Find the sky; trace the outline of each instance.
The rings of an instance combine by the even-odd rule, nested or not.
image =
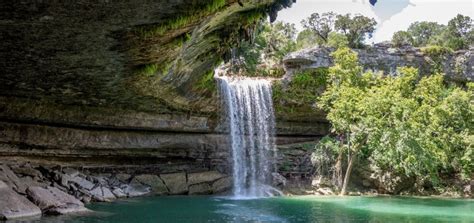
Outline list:
[[[284,9],[278,13],[277,21],[283,21],[295,24],[298,30],[302,29],[300,21],[306,18],[314,12],[321,13],[332,11],[339,14],[344,14],[349,13],[354,14],[358,13],[368,17],[375,18],[378,23],[377,28],[372,39],[368,40],[369,43],[376,42],[374,43],[390,40],[394,32],[401,30],[406,30],[410,24],[416,21],[428,21],[437,22],[441,24],[447,24],[449,20],[459,14],[467,15],[474,19],[474,0],[378,0],[375,6],[370,5],[369,0],[297,0],[295,4],[290,8]]]

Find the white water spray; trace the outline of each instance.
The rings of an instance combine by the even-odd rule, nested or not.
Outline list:
[[[272,98],[271,82],[269,80],[249,78],[220,76],[218,75],[223,71],[217,68],[215,76],[219,83],[221,100],[226,109],[229,126],[233,163],[233,189],[234,197],[240,198],[257,197],[264,197],[280,193],[279,191],[271,187],[272,175],[276,153],[275,140],[274,142],[275,122]]]

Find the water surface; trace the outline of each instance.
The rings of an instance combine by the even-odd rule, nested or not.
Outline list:
[[[124,200],[111,203],[94,203],[87,207],[95,211],[93,215],[81,216],[71,216],[48,218],[42,218],[40,222],[62,222],[90,223],[153,222],[431,222],[474,222],[474,200],[389,197],[318,197],[314,196],[284,197],[260,199],[236,200],[220,197],[180,196],[176,197],[152,197]]]

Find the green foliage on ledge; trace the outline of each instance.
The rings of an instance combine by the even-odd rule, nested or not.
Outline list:
[[[420,49],[422,53],[429,57],[431,60],[429,62],[431,66],[431,72],[435,73],[439,73],[443,72],[443,62],[446,61],[446,57],[454,52],[453,51],[453,50],[449,48],[441,46],[435,45],[428,45],[430,46],[423,47]]]
[[[152,63],[154,64],[150,64],[144,65],[141,67],[137,69],[136,74],[148,77],[156,76],[154,75],[158,74],[164,74],[168,73],[168,72],[171,67],[172,63],[166,63],[158,64]]]
[[[217,91],[217,87],[216,82],[214,78],[214,69],[210,69],[197,81],[195,86],[195,90],[202,91],[208,94],[211,94],[216,92]],[[212,65],[211,68],[219,66],[223,61],[222,59],[216,59]]]
[[[327,83],[328,73],[328,68],[318,68],[314,69],[307,69],[294,74],[293,80],[285,87],[280,81],[273,84],[273,100],[275,104],[275,108],[277,112],[285,112],[294,113],[298,109],[311,110],[315,102],[325,89]]]
[[[226,5],[226,0],[212,0],[207,3],[203,5],[198,6],[191,12],[187,14],[183,15],[179,15],[176,17],[170,19],[163,23],[155,25],[139,27],[135,32],[140,36],[144,38],[150,38],[156,36],[160,36],[164,35],[168,31],[178,29],[186,26],[187,25],[197,21],[201,18],[216,12],[222,8]]]
[[[216,86],[214,78],[214,73],[212,70],[208,72],[197,82],[196,87],[197,89],[204,90],[211,92],[212,92],[216,90]]]

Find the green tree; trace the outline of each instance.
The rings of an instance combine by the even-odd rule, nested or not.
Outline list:
[[[437,186],[440,172],[460,173],[465,177],[470,177],[474,169],[472,164],[473,156],[473,144],[474,108],[474,93],[470,87],[466,90],[456,87],[449,87],[444,84],[443,76],[439,74],[419,78],[417,69],[411,68],[399,68],[397,77],[380,75],[369,72],[362,73],[362,69],[359,65],[356,53],[347,48],[340,48],[332,54],[335,65],[329,69],[329,83],[327,89],[319,99],[319,106],[327,112],[327,119],[332,123],[332,131],[340,137],[342,145],[341,150],[348,154],[347,166],[341,191],[341,196],[346,193],[348,183],[356,157],[363,153],[368,155],[369,160],[383,169],[390,170],[424,179],[429,176],[428,180]]]
[[[273,24],[266,24],[264,31],[260,34],[266,43],[264,50],[265,55],[270,58],[276,59],[279,62],[286,54],[295,50],[296,48],[295,38],[296,34],[296,29],[294,24],[287,23],[281,22],[277,22]]]
[[[313,31],[309,29],[306,29],[298,33],[296,40],[296,48],[299,49],[309,48],[314,47],[320,45],[322,45],[322,41],[321,40]]]
[[[356,53],[352,52],[349,48],[343,47],[332,53],[335,65],[329,69],[329,84],[326,90],[321,97],[318,104],[324,110],[328,112],[327,119],[332,123],[332,129],[335,134],[340,135],[345,139],[342,148],[348,152],[349,158],[345,174],[341,191],[341,195],[345,195],[355,157],[358,155],[365,143],[367,136],[365,128],[362,124],[361,120],[363,116],[363,109],[359,106],[364,98],[366,93],[365,89],[368,84],[365,79],[360,78],[362,68],[358,63],[358,59]]]
[[[331,47],[333,47],[337,49],[342,47],[346,47],[349,45],[349,41],[348,41],[346,36],[340,33],[332,32],[330,33],[329,33],[327,45]]]
[[[331,31],[333,31],[336,17],[336,14],[332,12],[326,12],[328,13],[323,13],[320,15],[319,13],[315,13],[311,14],[308,18],[302,21],[301,23],[305,29],[308,29],[313,31],[322,41],[323,42],[327,42],[328,36]]]
[[[467,48],[474,43],[474,29],[473,20],[469,16],[465,16],[458,14],[457,16],[449,21],[447,28],[443,34],[441,39],[445,39],[444,46],[452,48],[454,50],[463,49]]]
[[[255,37],[254,43],[246,42],[242,43],[239,49],[239,56],[243,58],[243,67],[249,75],[253,75],[258,72],[261,74],[268,72],[271,67],[267,67],[266,69],[260,69],[257,67],[266,64],[274,65],[279,64],[284,56],[289,53],[296,50],[296,44],[295,39],[296,33],[296,29],[294,24],[279,22],[272,24],[266,22],[261,25],[261,30]]]
[[[412,23],[409,27],[407,31],[413,38],[413,45],[417,47],[424,46],[425,46],[429,43],[432,38],[436,36],[441,34],[445,28],[446,27],[435,22],[428,22],[422,21],[424,22],[418,22]]]
[[[349,46],[352,48],[361,48],[364,46],[363,42],[367,36],[370,38],[375,30],[376,23],[375,19],[366,17],[361,15],[356,15],[352,18],[350,14],[344,15],[337,15],[337,18],[335,22],[335,29],[338,31],[343,33],[347,38],[349,42]]]
[[[400,47],[404,45],[413,45],[414,40],[410,33],[406,31],[399,31],[395,33],[394,34],[392,38],[392,44],[397,47]]]

